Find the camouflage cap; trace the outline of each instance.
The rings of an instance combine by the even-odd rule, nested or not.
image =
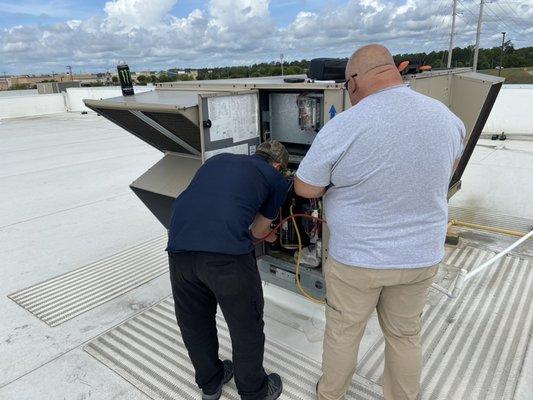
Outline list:
[[[289,154],[284,145],[279,142],[280,141],[274,140],[269,140],[262,143],[257,147],[256,152],[262,153],[270,157],[274,161],[280,163],[283,169],[287,168],[289,159]]]

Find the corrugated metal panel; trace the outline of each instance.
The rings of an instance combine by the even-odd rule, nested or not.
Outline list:
[[[423,315],[423,351],[424,365],[422,381],[422,399],[458,399],[499,400],[512,399],[526,352],[528,341],[532,333],[533,317],[532,303],[533,297],[533,273],[531,260],[512,256],[502,258],[498,265],[482,273],[465,288],[457,300],[449,300],[437,292],[431,292],[428,306]],[[471,270],[495,254],[468,246],[447,252],[444,265],[453,269],[461,267]],[[359,364],[358,374],[379,383],[383,369],[383,359],[384,341],[380,338],[370,349]],[[453,275],[448,272],[443,275]]]
[[[139,118],[135,113],[136,111],[131,112],[130,110],[109,108],[103,106],[99,108],[94,108],[95,111],[152,146],[163,152],[168,151],[191,155],[191,151],[183,147],[174,140],[166,136],[155,128]],[[199,128],[195,126],[183,116],[178,116],[177,118],[188,122],[179,125],[185,126],[193,130],[192,132],[187,131],[183,134],[189,139],[195,135],[199,137]]]
[[[155,112],[145,111],[144,114],[148,117],[167,129],[177,137],[181,139],[199,151],[201,151],[201,143],[199,127],[192,122],[183,115],[178,113],[173,113]]]
[[[50,326],[56,326],[127,292],[159,276],[168,270],[168,260],[165,250],[166,236],[162,236],[130,248],[75,270],[7,296]]]
[[[161,400],[178,399],[199,399],[199,391],[194,380],[194,372],[187,355],[175,318],[172,299],[168,299],[97,338],[83,349],[134,385],[153,399]],[[301,400],[315,398],[315,386],[321,374],[320,365],[287,347],[267,339],[265,345],[264,365],[267,371],[279,373],[283,378],[284,390],[281,399]],[[382,398],[376,386],[362,378],[358,377],[353,381],[347,399],[365,400]],[[221,359],[231,358],[231,342],[227,327],[222,318],[218,317],[217,322]],[[233,379],[225,388],[222,398],[235,400],[239,398]]]

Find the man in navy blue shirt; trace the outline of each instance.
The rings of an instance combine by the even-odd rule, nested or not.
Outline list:
[[[196,382],[202,390],[204,400],[218,400],[222,392],[222,386],[232,378],[234,371],[237,389],[243,400],[273,400],[279,397],[282,391],[281,377],[274,373],[267,375],[263,367],[264,337],[263,307],[264,303],[261,282],[255,259],[253,241],[269,235],[266,240],[272,242],[276,240],[276,233],[270,233],[270,225],[285,200],[288,188],[281,172],[288,165],[288,152],[281,143],[273,140],[260,144],[254,155],[221,154],[208,159],[198,171],[188,187],[174,202],[170,226],[168,246],[171,280],[177,321],[195,371]],[[233,362],[219,360],[216,321],[217,304],[219,304],[229,328],[233,349]]]

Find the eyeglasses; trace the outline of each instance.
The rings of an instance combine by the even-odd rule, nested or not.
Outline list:
[[[352,75],[345,81],[344,86],[344,88],[347,90],[349,90],[349,83],[350,79],[355,78],[353,77],[357,77],[358,74],[357,73]]]

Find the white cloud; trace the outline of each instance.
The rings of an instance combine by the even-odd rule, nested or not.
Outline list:
[[[230,27],[238,25],[248,24],[254,22],[260,22],[269,18],[269,12],[268,8],[269,4],[269,0],[211,0],[209,6],[209,12],[213,24],[222,27]]]
[[[303,1],[302,9],[287,26],[278,27],[269,9],[269,0],[210,0],[206,5],[181,18],[171,15],[172,9],[179,6],[179,0],[113,0],[106,3],[102,17],[95,16],[82,20],[67,20],[63,23],[34,25],[20,25],[0,30],[0,60],[2,69],[14,73],[46,72],[63,70],[65,65],[73,65],[76,69],[89,70],[113,68],[118,59],[125,59],[134,69],[168,68],[176,66],[215,66],[269,61],[278,57],[280,52],[293,59],[327,56],[347,56],[358,46],[373,42],[380,42],[390,47],[393,52],[429,51],[447,48],[451,8],[449,1],[407,0],[352,0],[336,5],[329,4],[323,11],[306,9]],[[464,0],[457,24],[457,46],[474,43],[477,0]],[[523,18],[518,25],[516,14],[506,22],[516,30],[507,37],[531,41],[516,43],[520,46],[533,45],[533,29],[526,19],[533,20],[533,0],[525,0],[515,11]],[[500,9],[489,3],[482,45],[498,45],[499,31],[511,29],[501,27],[491,12],[496,13]]]
[[[177,0],[159,0],[155,1],[145,0],[113,0],[106,3],[104,9],[107,15],[107,21],[109,24],[131,29],[138,27],[150,27],[161,23],[168,13],[177,2]]]
[[[82,21],[80,20],[70,20],[65,23],[70,27],[68,28],[75,29],[79,27],[82,23]]]

